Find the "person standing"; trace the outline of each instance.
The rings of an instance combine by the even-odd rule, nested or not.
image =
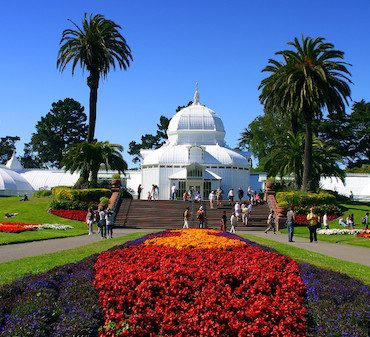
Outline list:
[[[216,196],[214,191],[211,191],[209,195],[209,201],[211,210],[212,209],[214,208],[214,204],[215,202]]]
[[[221,218],[221,231],[226,231],[227,227],[227,220],[226,211],[223,211],[223,214]]]
[[[184,220],[183,228],[184,228],[188,229],[189,227],[188,223],[190,218],[190,214],[189,205],[185,210],[183,214],[183,222]]]
[[[248,224],[248,212],[249,212],[248,208],[244,202],[241,206],[242,219],[243,225],[247,226]]]
[[[198,211],[197,212],[197,218],[199,222],[199,228],[205,228],[204,225],[205,227],[204,221],[205,223],[205,212],[203,208],[203,206],[200,206]]]
[[[106,223],[106,228],[107,232],[106,236],[107,234],[111,239],[113,236],[113,224],[114,220],[115,212],[113,211],[109,208],[107,208],[105,217]]]
[[[240,202],[236,202],[234,207],[234,211],[235,215],[237,218],[237,220],[240,220],[241,218],[241,207],[239,203]]]
[[[273,233],[276,234],[275,219],[274,210],[271,210],[270,214],[268,215],[267,222],[267,227],[265,231],[265,233],[266,233],[272,229],[273,229]]]
[[[293,239],[294,232],[294,228],[295,214],[293,207],[290,207],[287,213],[287,221],[288,237],[288,241],[290,242],[294,242]]]
[[[158,200],[159,198],[159,189],[158,185],[155,185],[155,200]]]
[[[141,198],[142,186],[140,183],[137,190],[138,196],[138,200],[142,199]]]
[[[318,216],[314,213],[314,209],[312,206],[310,209],[310,213],[307,215],[308,227],[310,235],[310,242],[314,242],[313,241],[317,242],[317,233],[316,233],[318,221]]]
[[[240,202],[242,200],[244,196],[244,192],[242,188],[240,187],[238,190],[238,196]]]
[[[99,215],[99,219],[98,226],[99,226],[100,232],[102,238],[106,238],[106,221],[105,217],[106,215],[103,207],[100,207],[98,211]]]
[[[362,224],[364,229],[368,229],[369,221],[369,212],[366,212],[366,213],[363,219],[362,220]]]
[[[253,191],[252,187],[250,186],[249,185],[247,192],[248,197],[250,202],[251,202],[252,196],[254,192]]]
[[[233,204],[234,198],[234,190],[232,189],[230,189],[228,193],[228,197],[230,205]]]
[[[327,229],[325,230],[329,229],[329,223],[327,213],[326,211],[323,216],[323,221],[324,229]]]
[[[93,233],[93,229],[94,217],[95,217],[93,209],[90,207],[88,210],[88,212],[86,218],[86,224],[87,222],[89,232],[88,235],[92,235]]]
[[[220,186],[216,191],[216,197],[217,203],[217,207],[221,207],[222,205],[223,192]]]
[[[235,229],[237,225],[237,216],[236,218],[235,214],[234,212],[231,216],[230,220],[231,226],[230,233],[236,233]]]
[[[172,200],[176,200],[177,187],[176,187],[175,183],[174,183],[171,188],[171,198]]]

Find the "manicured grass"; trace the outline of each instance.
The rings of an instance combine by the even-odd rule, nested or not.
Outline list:
[[[318,240],[336,243],[340,243],[366,247],[370,248],[370,238],[357,237],[356,235],[318,235]],[[354,220],[356,228],[362,228],[361,221],[366,212],[370,212],[370,206],[368,203],[352,202],[339,205],[348,209],[344,214],[344,219],[350,214],[354,214]],[[294,235],[296,235],[300,237],[309,238],[309,232],[307,227],[296,227]],[[333,219],[329,224],[329,228],[338,228],[343,229],[343,227],[338,224],[338,219]],[[287,233],[287,229],[282,229],[281,232],[283,233]]]
[[[49,197],[40,198],[30,197],[28,202],[20,202],[20,197],[0,197],[0,221],[13,222],[22,222],[34,224],[61,224],[70,225],[75,228],[63,231],[57,230],[47,230],[29,231],[18,233],[8,233],[0,232],[0,245],[13,243],[17,243],[31,241],[62,237],[67,237],[87,234],[87,225],[83,222],[66,219],[56,216],[47,212],[50,203],[52,199]],[[8,219],[4,217],[4,213],[18,213],[17,216]]]
[[[57,266],[60,266],[65,264],[79,261],[86,257],[96,253],[99,253],[108,249],[114,246],[122,244],[127,241],[136,239],[149,233],[140,232],[142,233],[134,233],[111,239],[105,240],[77,248],[54,253],[47,254],[25,258],[7,262],[0,264],[0,284],[9,283],[30,273],[35,274],[45,272]]]
[[[248,234],[242,234],[241,236],[262,245],[270,247],[282,254],[288,256],[297,261],[307,263],[325,269],[336,271],[357,279],[370,286],[370,267],[355,263],[344,261],[336,258],[330,257],[326,255],[313,252],[303,249],[284,244],[271,240]]]

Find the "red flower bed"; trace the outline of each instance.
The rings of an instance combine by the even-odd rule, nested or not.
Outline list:
[[[370,234],[368,233],[360,233],[358,234],[357,235],[357,236],[365,238],[370,238]]]
[[[295,223],[301,225],[308,225],[307,216],[306,214],[296,214],[295,217]],[[335,215],[328,215],[328,221],[330,221],[337,218],[339,216]]]
[[[69,219],[73,220],[82,221],[86,221],[86,219],[87,211],[83,210],[60,210],[62,209],[56,210],[52,209],[51,212],[53,214],[60,217]]]
[[[304,300],[304,284],[300,277],[298,264],[290,258],[249,246],[208,249],[200,249],[147,246],[141,245],[103,253],[99,257],[95,265],[96,273],[94,284],[98,290],[105,321],[98,337],[129,336],[184,336],[304,336],[306,331]]]
[[[33,225],[28,223],[14,222],[0,222],[0,232],[17,233],[23,232],[26,231],[32,231],[37,229],[37,227],[36,226],[32,227]]]

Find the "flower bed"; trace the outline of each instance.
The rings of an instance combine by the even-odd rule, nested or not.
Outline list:
[[[54,215],[64,218],[74,220],[85,222],[86,220],[87,211],[81,210],[64,210],[60,209],[56,210],[57,209],[51,209],[50,212]]]
[[[304,336],[306,330],[304,300],[304,285],[300,277],[298,264],[291,259],[272,252],[266,252],[261,249],[249,246],[245,242],[215,235],[218,231],[198,230],[184,230],[181,236],[158,238],[146,241],[144,246],[133,247],[101,254],[95,266],[96,270],[95,285],[99,292],[99,298],[103,308],[105,323],[98,336],[240,336],[244,335],[273,336]],[[213,248],[218,240],[222,248]]]
[[[45,336],[56,337],[69,336],[90,337],[98,335],[99,326],[103,325],[103,312],[98,300],[98,294],[92,283],[95,277],[94,263],[96,263],[98,254],[76,263],[59,267],[39,275],[26,277],[9,285],[0,286],[0,337],[17,336]],[[369,322],[368,308],[370,307],[370,287],[356,280],[340,274],[314,267],[308,264],[299,264],[299,273],[306,287],[306,296],[304,304],[306,309],[307,337],[350,336],[367,337]],[[270,248],[262,247],[247,240],[228,233],[223,233],[219,235],[241,240],[247,244],[243,247],[231,247],[206,251],[215,253],[211,262],[213,268],[220,257],[227,257],[230,250],[242,250],[262,251],[276,255]],[[150,235],[128,242],[122,246],[114,248],[112,252],[119,250],[122,256],[125,251],[133,253],[130,249],[158,236],[164,237],[174,235],[167,231]],[[261,286],[259,273],[264,273],[258,267],[259,259],[251,257],[247,266],[248,270],[256,269],[257,276],[247,275],[248,280],[254,280],[249,284],[253,287]],[[241,293],[228,306],[235,305],[240,300],[240,309],[233,311],[235,323],[239,316],[246,315]],[[234,281],[226,278],[223,282],[228,282],[222,290],[228,297],[233,287]],[[150,291],[155,292],[157,284],[148,281],[137,289],[145,295],[144,286],[151,285]],[[177,250],[169,247],[165,248],[149,245],[141,249],[164,250]],[[183,270],[167,260],[166,265],[181,274]],[[207,250],[185,249],[179,252],[180,256],[186,252],[203,252]],[[196,319],[205,321],[215,316],[212,310],[209,316],[205,315]],[[214,336],[213,327],[203,333],[203,337]],[[234,254],[235,260],[230,262],[230,268],[243,258]],[[188,289],[177,286],[170,291],[177,290],[179,295]],[[235,268],[236,280],[245,271]],[[262,280],[262,284],[268,284],[260,290],[267,291],[271,282]],[[225,319],[225,315],[223,311],[217,316],[221,321]],[[109,326],[111,335],[115,328],[113,321]],[[192,336],[186,333],[178,332],[177,336]],[[241,334],[230,334],[229,337],[244,336]],[[195,273],[198,267],[205,269],[201,264],[194,267]],[[261,333],[251,333],[250,336],[261,336]],[[208,298],[202,295],[206,307]],[[120,288],[110,294],[115,296]],[[266,254],[268,262],[272,255]],[[143,261],[152,257],[143,256]],[[258,313],[248,311],[251,316]],[[291,260],[280,257],[285,262]],[[165,283],[173,282],[165,278]],[[132,260],[134,271],[136,264]],[[289,266],[295,266],[293,260]],[[176,332],[168,336],[176,336]],[[276,270],[281,274],[285,271]],[[254,319],[253,324],[259,324]],[[125,325],[126,330],[131,326]],[[209,288],[202,288],[207,292]],[[267,268],[274,269],[273,265]],[[266,306],[270,305],[267,299]],[[189,311],[188,317],[193,312]],[[171,317],[177,317],[177,313]],[[292,336],[289,332],[286,336]]]
[[[357,234],[357,236],[365,238],[370,238],[370,231],[368,230],[367,232],[363,233],[361,233]]]
[[[46,229],[60,230],[64,230],[71,229],[74,227],[68,225],[52,224],[34,224],[15,222],[1,222],[0,225],[0,232],[14,233],[18,233],[26,231],[30,231]]]
[[[362,229],[321,229],[317,230],[318,235],[319,234],[328,235],[353,235],[366,234],[370,234],[370,230]]]
[[[295,223],[299,225],[302,225],[307,226],[308,224],[307,218],[307,214],[296,214],[295,217]],[[337,218],[337,215],[328,215],[328,221],[330,221]]]
[[[0,232],[14,233],[18,233],[26,231],[33,231],[37,229],[36,227],[32,225],[27,223],[17,222],[0,222]]]

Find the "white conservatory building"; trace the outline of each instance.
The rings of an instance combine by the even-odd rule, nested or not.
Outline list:
[[[178,196],[182,196],[185,190],[193,189],[200,192],[202,197],[206,200],[211,191],[221,187],[226,195],[229,189],[234,188],[236,196],[239,187],[246,191],[250,182],[250,158],[249,153],[243,153],[230,149],[225,143],[225,129],[222,121],[212,109],[200,104],[198,90],[196,90],[193,104],[177,112],[171,119],[167,132],[168,140],[162,147],[154,150],[141,150],[143,159],[141,167],[141,182],[143,189],[141,197],[145,199],[153,184],[159,186],[159,199],[169,199],[171,187],[174,183],[178,190]],[[136,191],[137,185],[131,187]],[[131,188],[129,180],[126,184]]]

